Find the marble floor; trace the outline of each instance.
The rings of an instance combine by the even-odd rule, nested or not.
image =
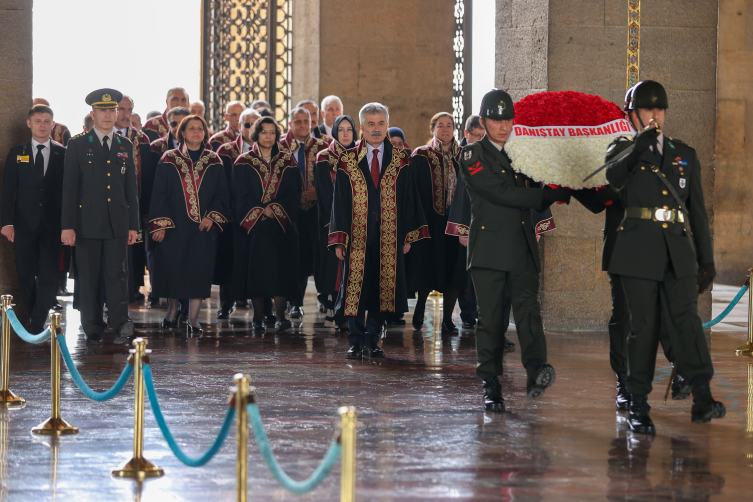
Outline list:
[[[481,386],[474,374],[474,334],[463,330],[457,337],[438,334],[439,302],[432,298],[424,331],[392,326],[383,340],[385,361],[346,361],[347,337],[323,326],[310,286],[303,321],[287,333],[250,334],[251,311],[240,308],[229,321],[215,321],[216,291],[202,315],[205,336],[188,340],[183,332],[157,329],[166,310],[132,305],[131,314],[140,335],[148,338],[155,383],[166,419],[183,450],[194,457],[209,448],[221,424],[234,373],[249,373],[274,451],[285,470],[296,479],[307,477],[323,456],[339,420],[338,406],[354,405],[361,414],[358,432],[357,501],[489,500],[494,501],[753,501],[753,361],[734,356],[734,349],[746,341],[747,295],[728,323],[719,324],[709,335],[716,375],[711,389],[727,406],[727,417],[709,424],[690,424],[690,400],[661,402],[671,370],[663,356],[658,357],[655,391],[650,397],[658,433],[654,438],[629,434],[622,414],[615,412],[606,332],[547,332],[550,360],[557,370],[557,383],[536,401],[525,398],[525,375],[518,352],[507,353],[503,383],[508,412],[500,415],[484,413],[481,403]],[[14,336],[11,341],[11,389],[28,401],[22,409],[0,409],[0,501],[235,501],[235,430],[216,457],[203,468],[187,468],[172,455],[149,409],[146,413],[145,457],[165,469],[165,476],[140,483],[111,477],[110,471],[132,454],[133,385],[109,402],[94,403],[83,396],[62,366],[62,417],[81,429],[78,435],[54,439],[32,435],[29,430],[50,415],[49,344],[29,345]],[[109,388],[122,371],[129,348],[115,345],[87,346],[79,328],[79,314],[66,303],[64,317],[68,344],[82,376],[96,391]],[[303,496],[283,491],[267,469],[253,440],[249,446],[249,501],[339,500],[340,465],[317,489]],[[716,286],[714,313],[719,313],[739,288]],[[513,327],[509,338],[518,341]]]

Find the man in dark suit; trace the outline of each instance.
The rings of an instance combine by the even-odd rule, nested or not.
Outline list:
[[[1,234],[14,244],[15,260],[21,291],[31,317],[28,327],[32,333],[42,332],[49,311],[56,302],[55,296],[58,282],[58,269],[61,245],[59,237],[61,216],[62,184],[65,154],[65,148],[50,138],[53,125],[53,112],[47,105],[34,105],[29,112],[27,124],[32,134],[32,140],[12,148],[7,157],[2,192]]]
[[[75,245],[80,289],[81,321],[88,340],[94,343],[99,342],[106,327],[101,316],[101,286],[100,277],[104,275],[109,321],[115,332],[115,344],[124,344],[133,333],[133,324],[128,315],[127,290],[127,246],[135,243],[140,228],[138,191],[132,144],[130,140],[113,132],[118,104],[122,99],[122,94],[114,89],[100,89],[89,94],[85,100],[92,108],[92,114],[95,124],[90,132],[72,137],[68,144],[63,182],[62,226],[61,239],[64,245]]]

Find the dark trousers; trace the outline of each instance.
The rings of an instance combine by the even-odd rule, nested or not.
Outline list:
[[[375,238],[373,243],[366,250],[362,288],[359,303],[358,315],[348,317],[348,326],[349,330],[348,339],[351,346],[356,346],[372,348],[376,348],[380,338],[381,330],[385,321],[385,313],[381,312],[379,306],[379,296],[380,268],[381,270],[379,240]],[[367,321],[365,323],[366,311],[369,313]]]
[[[297,220],[299,255],[299,296],[290,301],[295,306],[301,307],[304,299],[309,277],[316,271],[318,260],[318,221],[316,207],[308,210],[299,210]]]
[[[477,303],[473,282],[469,273],[468,282],[468,289],[464,292],[458,294],[458,303],[460,310],[460,316],[463,322],[469,322],[474,321],[478,318]]]
[[[713,368],[701,321],[697,312],[697,284],[695,275],[677,278],[672,270],[667,270],[662,281],[655,281],[633,277],[621,276],[622,283],[630,313],[631,332],[627,339],[627,389],[631,394],[646,395],[651,392],[655,366],[657,348],[663,327],[671,344],[671,351],[678,373],[691,382],[695,376],[713,377]]]
[[[101,278],[104,278],[110,325],[116,330],[128,320],[128,293],[127,238],[99,239],[87,239],[77,238],[75,243],[78,274],[77,289],[80,289],[80,304],[81,322],[87,336],[100,337],[106,327],[101,316],[102,309]]]
[[[224,312],[230,312],[230,311],[234,305],[234,302],[232,294],[232,284],[224,284],[219,286],[220,305],[220,309]]]
[[[14,241],[15,261],[19,282],[20,290],[31,318],[31,323],[29,327],[34,334],[41,332],[49,311],[56,302],[61,248],[60,231],[48,231],[40,224],[36,230],[29,232],[16,232]]]
[[[476,374],[482,379],[500,375],[503,371],[502,358],[504,351],[504,333],[507,328],[503,326],[506,310],[509,317],[509,307],[505,309],[504,302],[506,287],[511,299],[513,312],[520,344],[522,361],[525,367],[532,359],[537,359],[544,363],[547,361],[547,349],[543,329],[543,324],[538,299],[539,275],[533,264],[533,260],[529,256],[530,264],[526,271],[510,272],[475,267],[470,269],[477,294],[479,319],[476,328],[477,359]]]

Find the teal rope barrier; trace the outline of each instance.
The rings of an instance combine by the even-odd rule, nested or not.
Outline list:
[[[265,433],[257,405],[252,403],[246,406],[247,408],[255,437],[262,455],[274,477],[284,488],[293,493],[300,494],[306,493],[318,486],[329,473],[337,461],[341,453],[341,445],[337,440],[333,440],[328,451],[316,470],[312,473],[308,479],[301,481],[296,481],[289,477],[283,470],[277,461],[270,447],[268,438]]]
[[[51,332],[49,328],[46,329],[39,334],[33,335],[26,330],[18,319],[12,308],[7,308],[4,314],[7,316],[12,328],[21,339],[29,343],[36,344],[42,343],[48,340],[51,336]]]
[[[151,369],[149,364],[143,364],[143,373],[145,386],[154,415],[160,429],[171,450],[180,461],[191,467],[199,467],[205,465],[220,450],[228,435],[235,416],[235,410],[233,406],[228,406],[225,418],[221,427],[218,435],[211,447],[201,456],[197,458],[193,458],[189,457],[181,450],[170,431],[160,408],[153,382]]]
[[[127,363],[120,376],[113,386],[107,391],[100,393],[93,390],[85,383],[74,363],[70,354],[64,334],[58,334],[57,339],[60,351],[73,380],[76,385],[86,397],[94,401],[101,402],[106,401],[113,398],[121,392],[132,375],[134,368],[132,364]]]
[[[705,329],[709,328],[717,324],[723,320],[733,309],[747,290],[748,290],[748,285],[743,285],[743,286],[736,296],[724,311],[718,316],[714,319],[706,323],[703,323],[702,326]]]

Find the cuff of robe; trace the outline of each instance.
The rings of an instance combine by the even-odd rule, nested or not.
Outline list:
[[[467,237],[469,234],[469,227],[467,226],[451,222],[447,222],[445,234],[461,237]]]
[[[241,227],[247,230],[247,234],[251,232],[257,223],[264,210],[262,207],[253,207],[247,214],[243,219],[240,224]]]
[[[339,245],[343,245],[347,248],[349,237],[347,233],[340,231],[336,232],[328,233],[328,247]]]
[[[224,229],[224,225],[228,223],[228,220],[220,213],[216,211],[212,211],[205,215],[208,218],[213,221],[213,227],[221,233]]]
[[[535,230],[535,234],[539,235],[556,229],[556,227],[553,217],[551,217],[541,221],[536,225]]]
[[[169,218],[156,218],[149,221],[149,230],[150,234],[161,230],[175,228],[174,222]]]
[[[419,240],[430,238],[429,230],[427,225],[423,225],[418,229],[408,233],[405,239],[405,244],[411,244]]]
[[[272,210],[272,211],[277,221],[280,225],[284,232],[291,226],[291,222],[284,208],[278,203],[272,203],[267,206]]]

